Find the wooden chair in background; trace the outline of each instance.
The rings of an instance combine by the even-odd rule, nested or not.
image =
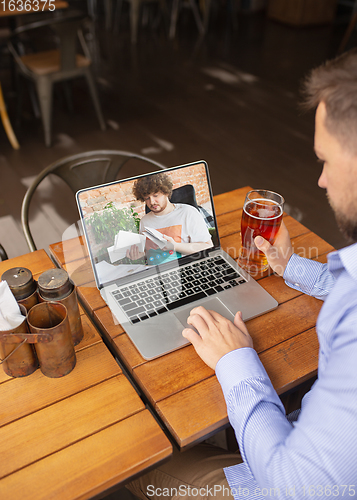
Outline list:
[[[11,144],[14,149],[19,149],[20,147],[16,137],[13,130],[8,116],[4,99],[1,84],[0,82],[0,112],[2,123],[3,125],[8,138]]]

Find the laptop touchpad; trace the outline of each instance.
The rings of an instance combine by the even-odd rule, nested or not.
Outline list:
[[[223,302],[216,297],[216,298],[209,299],[205,301],[201,304],[196,305],[202,305],[206,309],[215,311],[233,322],[234,315],[223,303]],[[185,328],[189,327],[192,328],[192,326],[187,324],[187,320],[190,314],[191,310],[195,307],[194,302],[193,304],[181,310],[174,313],[179,320]]]

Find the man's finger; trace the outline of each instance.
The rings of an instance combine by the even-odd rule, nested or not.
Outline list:
[[[261,236],[257,236],[254,240],[254,242],[258,249],[264,253],[264,254],[268,254],[272,246],[270,243]]]
[[[203,317],[197,314],[192,314],[192,311],[189,317],[188,316],[187,322],[188,324],[193,326],[199,333],[199,334],[204,336],[205,335],[209,328],[207,323]]]
[[[242,314],[241,311],[238,311],[235,316],[233,321],[234,325],[240,329],[243,333],[248,334],[249,334],[248,330],[242,318]]]
[[[189,341],[195,346],[196,345],[200,342],[202,342],[202,339],[201,339],[199,334],[192,329],[190,328],[185,328],[182,332],[183,337],[187,339]]]
[[[215,320],[212,314],[214,312],[204,308],[203,306],[198,306],[191,310],[189,318],[192,316],[196,315],[202,318],[206,324],[207,327],[213,326],[215,321]]]

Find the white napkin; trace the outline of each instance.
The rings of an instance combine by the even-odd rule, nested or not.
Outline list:
[[[1,281],[0,284],[0,331],[6,331],[15,328],[21,324],[24,319],[24,317],[21,313],[19,306],[6,281]]]

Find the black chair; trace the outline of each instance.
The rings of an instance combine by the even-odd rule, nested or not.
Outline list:
[[[17,69],[22,76],[34,82],[39,102],[44,131],[46,147],[51,145],[52,100],[53,86],[56,82],[64,82],[80,77],[85,77],[96,112],[101,130],[107,129],[103,117],[94,79],[92,72],[92,63],[90,53],[83,34],[83,25],[86,19],[82,14],[75,13],[67,16],[48,18],[42,21],[26,24],[15,29],[8,46],[9,50],[14,58]],[[42,40],[39,51],[34,51],[34,40],[30,45],[30,51],[27,50],[30,41],[29,34],[35,34],[36,30],[41,30],[37,36]],[[43,50],[44,30],[53,34],[50,38],[54,47],[54,50]],[[77,42],[81,47],[83,53],[79,53],[77,49]],[[46,40],[46,45],[50,40]]]
[[[195,207],[197,209],[199,209],[196,198],[195,190],[193,185],[187,184],[188,185],[181,186],[177,188],[173,189],[170,201],[173,203],[179,203],[188,204]]]
[[[0,243],[0,255],[1,261],[7,260],[8,258],[7,254],[3,246]]]
[[[158,162],[149,158],[130,152],[111,150],[98,150],[85,152],[63,158],[53,163],[42,171],[34,180],[28,189],[23,199],[21,211],[21,222],[26,241],[29,247],[30,251],[36,251],[36,246],[29,227],[29,211],[32,198],[39,184],[50,174],[54,174],[64,180],[74,193],[81,189],[102,184],[116,180],[121,169],[131,160],[137,160],[157,169],[165,169],[166,167]]]

